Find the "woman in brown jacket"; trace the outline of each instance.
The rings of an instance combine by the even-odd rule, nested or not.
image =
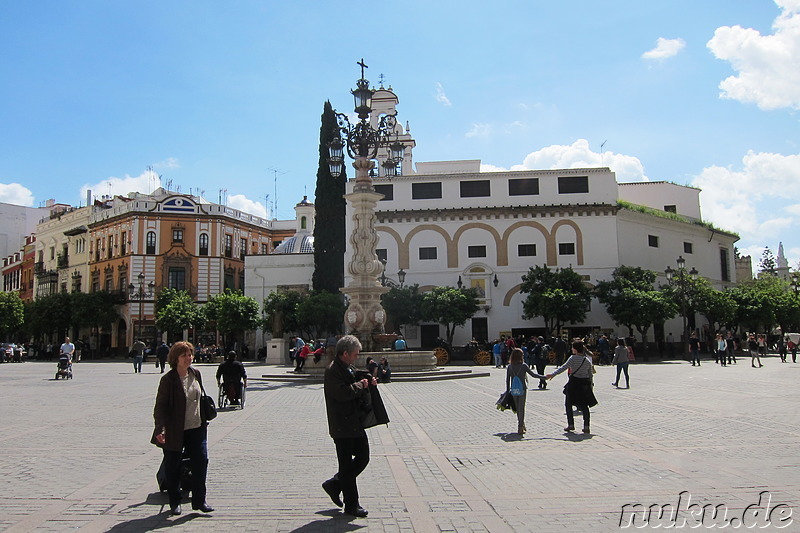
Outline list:
[[[181,489],[180,485],[181,465],[184,448],[190,459],[192,478],[192,508],[208,514],[214,510],[206,502],[206,478],[208,461],[207,446],[207,423],[200,418],[200,399],[202,392],[202,383],[200,372],[191,366],[195,347],[189,342],[177,342],[172,347],[168,355],[168,362],[171,368],[160,380],[154,410],[155,427],[151,442],[162,448],[164,456],[165,483],[169,498],[171,515],[181,515]]]

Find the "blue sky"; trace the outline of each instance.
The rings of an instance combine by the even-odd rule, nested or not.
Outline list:
[[[757,262],[765,245],[775,251],[782,240],[792,268],[800,259],[800,0],[629,0],[557,2],[534,0],[488,2],[437,0],[360,4],[319,2],[46,0],[30,2],[0,1],[0,201],[36,207],[49,198],[78,206],[89,187],[96,195],[150,190],[160,183],[258,214],[285,219],[305,193],[314,198],[320,117],[326,99],[342,112],[352,111],[350,91],[360,73],[355,62],[363,57],[368,65],[367,78],[377,85],[381,73],[399,96],[398,118],[409,123],[416,142],[414,161],[481,159],[485,169],[554,168],[606,164],[616,171],[619,181],[664,180],[701,187],[704,218],[741,235],[738,247]]]

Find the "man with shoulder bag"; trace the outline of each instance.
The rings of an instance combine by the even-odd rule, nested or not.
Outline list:
[[[366,467],[369,461],[369,446],[367,436],[362,423],[362,405],[368,402],[370,394],[369,388],[377,386],[377,380],[373,377],[357,378],[353,367],[362,347],[358,338],[352,335],[345,335],[336,342],[336,355],[327,368],[324,375],[324,391],[329,432],[335,444],[338,463],[338,473],[323,483],[322,487],[337,507],[344,506],[344,513],[361,519],[369,514],[360,504],[356,478]],[[339,498],[341,492],[344,502]]]

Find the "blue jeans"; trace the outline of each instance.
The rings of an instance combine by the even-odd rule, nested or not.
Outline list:
[[[141,373],[142,370],[143,356],[134,356],[133,360],[133,364],[135,373],[137,372]]]
[[[493,353],[495,364],[496,367],[500,367],[502,364],[502,355],[499,353]]]
[[[183,439],[184,449],[190,461],[192,486],[184,488],[191,490],[191,497],[193,509],[206,503],[206,480],[208,463],[207,440],[207,426],[203,425],[194,429],[184,430]],[[168,493],[170,507],[172,508],[181,503],[181,480],[183,451],[175,451],[163,449],[166,479],[166,488]]]
[[[628,372],[629,362],[624,362],[622,363],[617,363],[617,371],[616,376],[615,385],[619,385],[620,376],[623,371],[625,376],[626,382],[626,387],[629,387],[629,376]]]
[[[691,352],[691,361],[693,365],[696,363],[699,367],[700,363],[699,354],[699,349],[692,349]]]

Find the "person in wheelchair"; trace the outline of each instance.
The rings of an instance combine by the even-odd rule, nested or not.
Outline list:
[[[247,386],[247,377],[245,367],[241,362],[236,360],[237,355],[235,351],[229,351],[224,362],[219,365],[216,376],[218,387],[220,387],[220,380],[222,383],[222,387],[231,405],[238,405],[242,396],[242,390]]]

